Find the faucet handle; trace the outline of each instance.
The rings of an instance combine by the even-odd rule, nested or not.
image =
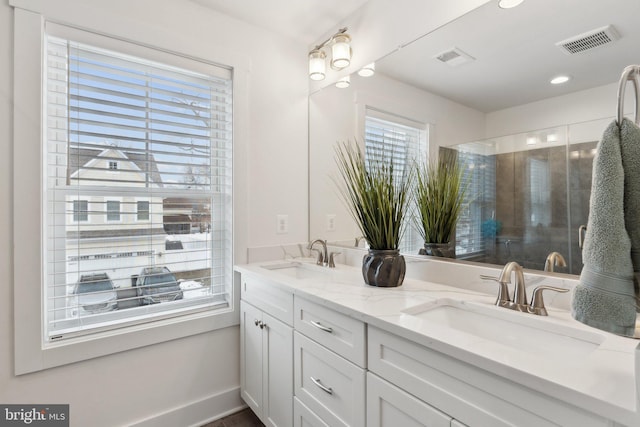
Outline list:
[[[535,288],[533,292],[531,303],[528,310],[530,313],[543,316],[547,316],[548,314],[544,304],[543,295],[543,290],[550,290],[561,293],[564,293],[569,291],[568,289],[550,286],[543,285]]]
[[[511,302],[507,283],[499,280],[498,277],[491,276],[487,275],[482,275],[481,273],[480,278],[483,280],[488,280],[496,282],[499,286],[498,293],[495,304],[497,306],[509,308],[511,307]]]
[[[335,255],[339,255],[342,253],[340,252],[331,252],[329,255],[328,266],[330,268],[336,268],[334,258]]]

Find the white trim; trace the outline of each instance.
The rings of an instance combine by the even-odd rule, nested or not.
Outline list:
[[[173,427],[181,425],[185,426],[198,427],[232,414],[247,407],[240,397],[240,388],[238,387],[204,398],[200,400],[181,405],[162,413],[131,424],[131,427]],[[216,415],[211,417],[210,413],[215,413]]]
[[[44,18],[41,14],[18,8],[14,10],[14,82],[13,171],[14,193],[13,201],[14,235],[19,236],[26,230],[35,230],[40,238],[14,239],[13,270],[14,306],[21,309],[14,309],[15,375],[37,371],[206,332],[239,324],[239,277],[233,275],[233,283],[228,286],[233,294],[230,309],[196,314],[175,319],[168,319],[48,345],[43,344],[43,301],[41,285],[43,281],[43,265],[47,255],[41,243],[44,231],[41,205],[44,186],[43,161],[38,168],[26,167],[34,164],[35,159],[42,159],[43,121],[42,117]],[[233,263],[243,263],[246,258],[246,225],[248,184],[247,173],[249,136],[246,130],[249,118],[248,81],[249,59],[235,55],[224,55],[224,59],[214,58],[210,62],[224,62],[233,68],[233,110],[234,193],[246,195],[242,197],[233,196],[234,216]],[[17,4],[46,9],[53,14],[65,13],[44,2],[29,2],[11,1],[12,6]],[[154,33],[158,38],[157,43],[179,52],[177,41]],[[205,57],[212,55],[211,49],[199,51]]]

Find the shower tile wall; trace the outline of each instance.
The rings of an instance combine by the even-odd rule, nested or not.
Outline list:
[[[526,268],[543,269],[546,257],[552,248],[568,257],[567,173],[566,156],[566,146],[549,148],[501,154],[496,156],[496,219],[502,223],[502,229],[496,240],[496,251],[497,261],[501,264],[508,261],[517,261]]]
[[[570,205],[570,222],[571,226],[570,233],[572,274],[580,274],[582,267],[582,261],[581,250],[578,243],[578,229],[580,225],[586,225],[588,219],[590,195],[592,179],[592,172],[593,162],[597,141],[569,145],[569,183],[570,195],[569,199]]]

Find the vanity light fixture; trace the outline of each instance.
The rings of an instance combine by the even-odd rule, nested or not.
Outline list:
[[[498,2],[498,6],[503,9],[506,9],[513,8],[521,4],[524,0],[501,0]]]
[[[570,77],[565,75],[560,75],[555,77],[550,80],[550,83],[555,85],[560,84],[562,84],[568,82],[570,79]]]
[[[358,75],[362,77],[369,77],[374,75],[375,73],[375,63],[371,63],[366,65],[358,71]]]
[[[332,69],[340,70],[349,66],[352,54],[352,50],[350,45],[351,37],[346,33],[347,29],[346,27],[339,30],[332,36],[317,46],[309,52],[309,77],[313,80],[324,80],[326,73],[326,64],[325,62],[326,54],[323,49],[326,47],[331,47],[331,58],[330,65]]]
[[[325,61],[326,55],[323,51],[318,49],[313,49],[309,54],[309,77],[313,80],[319,81],[325,79],[326,68]]]
[[[538,138],[536,137],[527,137],[526,140],[526,144],[529,145],[534,145],[538,143]]]
[[[335,83],[336,87],[341,89],[348,88],[350,85],[350,76],[346,76],[341,78]]]

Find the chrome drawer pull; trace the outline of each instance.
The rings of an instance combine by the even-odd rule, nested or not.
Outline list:
[[[333,394],[333,391],[331,387],[327,387],[323,385],[319,379],[315,379],[314,377],[310,377],[310,378],[316,386],[317,386],[325,392],[331,395]]]
[[[331,333],[333,332],[333,329],[329,327],[327,327],[323,325],[318,322],[314,321],[310,321],[311,324],[317,328],[321,330],[326,332]]]

